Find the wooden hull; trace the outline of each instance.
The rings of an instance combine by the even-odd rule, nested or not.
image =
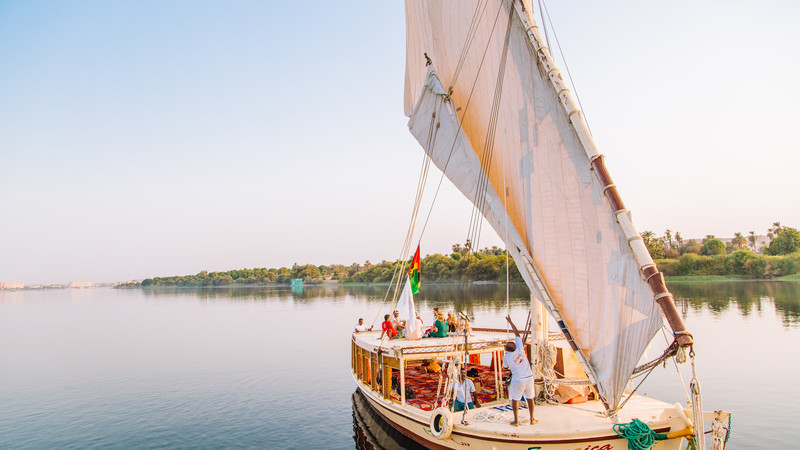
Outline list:
[[[628,441],[617,436],[609,429],[609,433],[604,433],[591,436],[549,436],[545,439],[530,436],[530,430],[542,427],[542,421],[534,427],[526,426],[517,427],[505,426],[505,430],[491,430],[474,423],[466,426],[460,424],[461,413],[454,417],[455,424],[451,436],[444,440],[438,439],[432,435],[429,425],[430,411],[412,411],[407,408],[402,408],[397,404],[383,399],[364,387],[361,383],[357,383],[359,389],[374,412],[395,429],[407,437],[428,448],[437,449],[488,448],[498,449],[551,450],[624,450],[628,448]],[[665,441],[659,441],[653,449],[664,450],[680,450],[683,439],[672,439]],[[520,410],[520,418],[526,417],[528,411]],[[657,429],[656,432],[666,432],[668,429]]]

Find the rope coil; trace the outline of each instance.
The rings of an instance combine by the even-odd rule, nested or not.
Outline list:
[[[655,445],[655,441],[667,439],[667,435],[656,433],[645,423],[638,419],[634,419],[629,423],[613,425],[613,431],[619,436],[628,440],[628,446],[629,450],[649,450]]]

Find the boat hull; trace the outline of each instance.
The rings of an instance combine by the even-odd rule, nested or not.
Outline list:
[[[519,427],[520,434],[515,429],[491,434],[459,425],[460,415],[454,417],[455,425],[449,439],[439,439],[433,436],[428,422],[421,417],[413,416],[398,405],[387,402],[359,384],[358,388],[374,412],[395,429],[407,437],[428,448],[439,449],[485,448],[502,449],[547,450],[624,450],[628,448],[628,441],[611,433],[603,435],[587,437],[572,437],[566,436],[549,439],[531,439],[523,435],[527,426]],[[683,439],[672,439],[658,442],[653,448],[659,450],[680,450]],[[520,417],[524,418],[528,411],[520,411]],[[655,430],[660,433],[668,430]]]

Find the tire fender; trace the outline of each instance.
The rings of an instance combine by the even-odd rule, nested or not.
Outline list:
[[[430,427],[432,435],[436,438],[441,440],[445,440],[449,438],[453,429],[453,416],[447,407],[439,407],[432,412],[430,422]]]

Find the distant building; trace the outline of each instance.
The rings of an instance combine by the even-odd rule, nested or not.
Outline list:
[[[78,288],[95,287],[94,283],[90,282],[74,282],[74,281],[69,283],[68,287],[71,288]]]
[[[5,289],[22,289],[24,288],[24,284],[20,283],[12,283],[0,282],[0,290]]]

